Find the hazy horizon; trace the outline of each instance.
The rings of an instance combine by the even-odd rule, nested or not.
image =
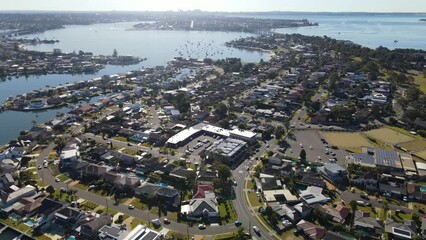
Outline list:
[[[266,0],[262,1],[256,0],[218,0],[214,1],[184,0],[177,1],[169,0],[143,1],[139,0],[64,0],[60,1],[56,0],[16,0],[12,1],[8,0],[0,0],[0,11],[6,11],[10,12],[17,11],[73,11],[77,12],[116,11],[123,12],[158,11],[199,10],[209,12],[293,12],[334,13],[426,13],[426,1],[422,0],[411,0],[409,5],[407,1],[397,0],[373,0],[348,0],[344,1],[338,0]]]

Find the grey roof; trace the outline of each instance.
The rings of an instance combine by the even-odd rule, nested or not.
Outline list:
[[[358,210],[358,211],[355,212],[354,222],[354,226],[359,226],[367,228],[378,228],[382,229],[383,227],[383,222],[380,221],[372,218],[370,217],[369,213],[366,213]]]
[[[326,163],[324,166],[324,168],[331,172],[336,173],[342,172],[347,170],[345,170],[345,169],[336,163]]]
[[[365,153],[361,153],[363,154],[353,154],[353,156],[356,161],[357,162],[361,162],[361,163],[374,165],[375,163],[374,157],[372,155]]]
[[[231,157],[247,144],[247,143],[241,140],[230,138],[226,138],[228,139],[224,139],[217,141],[206,150],[210,151],[215,152],[215,153],[229,157]]]
[[[356,238],[352,236],[346,236],[339,233],[334,232],[330,231],[327,231],[326,235],[324,236],[323,240],[355,240]]]
[[[376,164],[385,166],[396,167],[396,161],[400,161],[399,156],[397,152],[388,150],[380,149],[376,149],[375,154],[376,160]]]
[[[117,238],[120,236],[120,232],[121,232],[120,228],[119,228],[115,226],[110,226],[106,225],[102,227],[99,231],[99,233],[100,233]]]
[[[405,220],[404,223],[402,223],[396,222],[392,220],[388,220],[385,225],[385,231],[392,234],[400,236],[413,236],[416,232],[416,225],[414,221]]]

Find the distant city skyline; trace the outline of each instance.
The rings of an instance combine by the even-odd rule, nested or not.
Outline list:
[[[0,11],[83,11],[164,11],[191,10],[237,12],[272,11],[289,11],[312,12],[409,12],[422,13],[426,12],[426,0],[370,0],[324,0],[216,0],[212,1],[192,0],[157,0],[153,1],[135,0],[12,0],[0,0]]]

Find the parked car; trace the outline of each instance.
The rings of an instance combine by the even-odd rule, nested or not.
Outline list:
[[[252,228],[255,233],[259,236],[260,236],[260,230],[257,226],[253,226]]]
[[[368,194],[363,193],[363,194],[360,195],[360,197],[364,199],[369,200],[369,198]]]
[[[170,224],[170,220],[169,220],[166,218],[163,220],[164,224]]]
[[[199,224],[198,227],[201,231],[202,230],[206,229],[206,225],[204,224]]]
[[[151,223],[156,227],[157,227],[161,226],[161,222],[158,218],[156,219],[151,220]]]
[[[55,182],[60,182],[60,179],[59,178],[55,178]]]

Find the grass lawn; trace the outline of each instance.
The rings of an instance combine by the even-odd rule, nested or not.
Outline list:
[[[375,207],[363,206],[357,206],[357,209],[363,212],[365,212],[370,213],[370,217],[375,218],[377,217],[377,214],[374,208]]]
[[[57,164],[50,164],[49,163],[48,168],[54,177],[55,176],[56,176],[60,174],[60,172]]]
[[[9,218],[5,218],[5,219],[1,218],[0,221],[0,222],[6,224],[4,225],[13,226],[15,225],[15,221],[13,219]]]
[[[51,238],[45,235],[42,235],[35,238],[38,240],[51,240]]]
[[[137,152],[133,150],[125,148],[125,149],[122,150],[123,153],[130,155],[137,155]]]
[[[171,237],[173,238],[171,239],[176,239],[189,240],[186,234],[181,233],[172,231],[169,231],[166,235],[166,236]],[[191,239],[191,234],[190,237]]]
[[[321,132],[321,135],[327,140],[331,147],[332,146],[336,146],[343,149],[354,148],[359,148],[365,146],[371,146],[372,144],[360,133],[337,132]]]
[[[177,222],[178,218],[178,213],[176,212],[167,212],[167,216],[166,214],[165,217],[172,221],[173,221]]]
[[[404,220],[412,220],[412,215],[407,213],[398,213],[394,211],[391,211],[391,217],[396,221],[400,222],[404,222]]]
[[[78,184],[72,185],[75,187],[83,190],[87,190],[88,188],[89,187],[85,185],[80,183],[76,183]]]
[[[60,182],[64,182],[70,179],[69,177],[63,174],[61,174],[56,177],[58,178],[62,181]]]
[[[291,238],[299,240],[303,240],[303,237],[299,236],[295,236],[294,234],[294,230],[297,228],[293,228],[289,229],[284,232],[280,235],[281,237],[281,239],[291,239]]]
[[[238,217],[234,207],[232,201],[228,200],[224,200],[226,201],[221,201],[219,204],[219,213],[222,221],[227,223],[231,223],[236,221],[237,219],[238,221]]]
[[[59,189],[56,189],[54,195],[53,193],[53,198],[56,199],[58,199],[63,202],[70,202],[75,201],[79,198],[76,195],[72,196],[73,195],[69,195],[66,193],[61,193]]]
[[[407,149],[409,151],[416,151],[424,149],[426,149],[426,140],[422,139],[418,139],[416,140],[399,144],[402,148]]]
[[[18,230],[24,233],[27,233],[30,229],[31,231],[31,227],[27,226],[28,225],[21,223],[23,224],[19,224],[16,228]]]
[[[143,204],[139,198],[134,199],[131,203],[131,205],[132,205],[136,208],[143,210],[149,209],[148,208],[148,207],[144,202]]]
[[[263,201],[261,197],[261,201],[260,203],[256,194],[256,192],[252,191],[251,191],[247,193],[248,197],[249,203],[252,207],[256,207],[263,206]]]
[[[108,208],[107,212],[106,209],[107,208],[103,209],[103,210],[109,214],[114,215],[118,213],[119,212],[113,209],[109,208]]]
[[[134,218],[131,223],[131,226],[133,230],[137,225],[141,224],[145,224],[147,223],[139,219]]]
[[[230,233],[220,234],[214,235],[214,240],[230,240],[234,239],[237,233],[233,232],[235,233]]]
[[[414,210],[416,210],[423,209],[421,210],[426,211],[426,204],[415,202],[413,202],[409,204],[412,204]]]
[[[93,211],[96,207],[100,206],[98,204],[91,202],[87,200],[83,202],[80,205],[80,209],[82,209],[84,211]]]
[[[419,85],[419,89],[425,93],[426,93],[426,80],[425,76],[422,76],[424,75],[420,73],[420,74],[413,76],[415,80],[414,83],[417,85]]]
[[[247,188],[249,189],[253,189],[254,185],[252,181],[248,181],[247,184]]]
[[[111,138],[118,141],[127,142],[127,138],[119,136],[115,137],[113,137]]]
[[[105,197],[107,196],[107,193],[101,190],[92,190],[89,192],[91,192],[98,195]]]
[[[391,145],[403,142],[407,142],[415,139],[410,135],[405,134],[400,131],[396,131],[390,128],[384,127],[385,128],[376,129],[365,132],[364,134],[372,138],[377,140]]]

